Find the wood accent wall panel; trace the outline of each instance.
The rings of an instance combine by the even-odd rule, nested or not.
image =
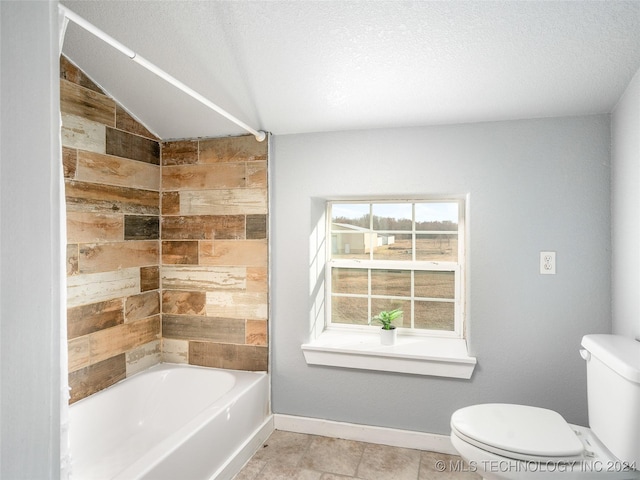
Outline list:
[[[63,146],[76,149],[80,149],[93,152],[102,153],[106,153],[106,125],[73,115],[62,113],[62,126],[61,133]]]
[[[103,329],[112,327],[124,323],[123,298],[116,298],[116,299],[69,308],[67,312],[67,323],[68,327],[67,332],[68,338],[71,339],[92,333]]]
[[[149,267],[140,267],[140,288],[141,292],[160,289],[160,271],[159,266],[153,266]]]
[[[158,240],[160,236],[160,229],[159,216],[124,215],[124,240]]]
[[[152,140],[120,130],[106,127],[106,153],[113,155],[151,164],[156,165],[160,165],[160,149],[159,142]]]
[[[123,241],[124,221],[122,214],[98,213],[89,212],[67,211],[67,243],[85,243],[108,242]]]
[[[67,213],[67,284],[69,380],[72,390],[72,402],[98,391],[125,377],[161,361],[160,244],[160,204],[161,168],[159,162],[160,142],[75,66],[62,56],[60,63],[63,159]]]
[[[126,362],[125,353],[108,358],[103,361],[76,371],[69,374],[69,385],[71,389],[71,395],[70,404],[77,401],[112,385],[125,378],[126,378]]]
[[[110,300],[136,294],[140,292],[140,275],[138,267],[106,272],[74,275],[67,278],[67,306],[70,307]]]
[[[91,244],[84,244],[80,247],[79,254],[79,271],[81,274],[113,271],[135,267],[155,265],[159,264],[159,246],[157,241],[124,241],[126,242]]]
[[[262,161],[266,161],[268,152],[268,141],[257,142],[253,136],[249,135],[244,136],[204,139],[199,142],[199,163],[235,162]]]
[[[110,126],[115,126],[115,103],[112,99],[105,95],[96,91],[82,87],[61,78],[60,83],[60,106],[61,112],[82,117],[95,122]]]
[[[162,265],[163,359],[171,361],[186,362],[204,366],[252,370],[266,370],[268,357],[268,241],[267,230],[268,198],[267,145],[258,143],[250,136],[216,139],[190,140],[162,143],[162,212],[161,229]]]
[[[159,140],[157,136],[150,131],[143,125],[136,120],[120,105],[116,104],[116,128],[133,134],[155,140]]]
[[[191,341],[189,344],[189,363],[196,365],[215,368],[222,368],[255,371],[266,371],[268,368],[268,350],[266,346],[227,344],[208,342]]]
[[[120,157],[92,152],[78,151],[76,179],[82,181],[149,190],[159,191],[160,185],[160,166]]]
[[[159,215],[159,192],[122,187],[69,180],[64,184],[68,211],[77,211],[111,213],[118,212],[128,214]]]
[[[63,157],[68,219],[67,269],[69,378],[74,402],[162,360],[225,368],[266,370],[268,361],[268,143],[258,142],[251,136],[161,142],[154,134],[109,97],[91,79],[62,56],[60,65]]]
[[[193,215],[189,216],[163,216],[161,220],[162,240],[183,240],[244,239],[246,228],[246,219],[244,215]]]
[[[267,214],[267,192],[263,189],[255,189],[230,189],[208,190],[186,190],[181,192],[180,199],[180,212],[184,215],[232,215]]]

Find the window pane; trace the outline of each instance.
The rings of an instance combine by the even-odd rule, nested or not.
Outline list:
[[[458,202],[444,202],[442,203],[419,203],[415,204],[416,220],[416,231],[457,231],[458,221]]]
[[[414,292],[416,297],[440,298],[455,299],[455,272],[450,272],[414,271],[414,281],[415,287]]]
[[[372,235],[367,232],[352,230],[343,232],[333,232],[331,236],[332,238],[332,257],[338,259],[368,259],[369,255]],[[334,224],[332,228],[339,228]]]
[[[376,260],[412,260],[412,238],[411,234],[387,234],[378,232],[373,234],[373,237],[375,245],[373,257]]]
[[[332,293],[361,294],[367,295],[368,291],[368,271],[364,269],[332,268]]]
[[[408,203],[393,204],[387,203],[382,204],[373,204],[373,230],[403,230],[412,231],[412,204]]]
[[[423,261],[458,262],[458,239],[457,232],[450,234],[422,234],[416,235],[416,260]]]
[[[415,315],[414,324],[415,328],[454,331],[454,303],[450,302],[431,302],[415,301]]]
[[[369,320],[368,317],[368,303],[367,298],[347,297],[337,297],[333,296],[331,301],[332,319],[332,323],[367,325]]]
[[[371,270],[371,283],[372,281],[371,291],[372,295],[406,296],[410,296],[411,290],[411,276],[410,271],[390,270]]]
[[[331,218],[332,224],[345,225],[357,226],[368,229],[370,228],[369,215],[370,217],[370,204],[366,203],[346,204],[338,203],[334,203],[331,208],[332,220]],[[335,227],[332,225],[332,230]]]
[[[403,315],[392,323],[398,327],[411,328],[411,302],[408,300],[386,299],[372,299],[372,317],[378,314],[382,311],[390,311],[399,308],[403,311]]]

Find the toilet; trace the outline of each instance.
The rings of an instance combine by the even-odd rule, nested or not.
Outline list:
[[[640,479],[640,342],[629,338],[615,335],[596,334],[583,336],[581,354],[587,364],[587,389],[589,428],[567,423],[559,413],[547,409],[515,404],[482,404],[465,407],[454,412],[451,418],[451,442],[462,458],[468,462],[470,470],[475,471],[486,479],[527,479],[531,478],[586,479],[618,479],[623,480]]]

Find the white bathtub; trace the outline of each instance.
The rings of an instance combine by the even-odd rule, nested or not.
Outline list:
[[[268,401],[268,376],[264,373],[212,369],[186,365],[159,364],[70,406],[70,440],[72,480],[135,479],[174,480],[228,479],[232,477],[273,430]]]

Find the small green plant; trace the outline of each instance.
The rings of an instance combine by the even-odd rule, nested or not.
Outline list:
[[[383,329],[390,330],[396,328],[392,323],[404,313],[400,308],[389,311],[382,311],[371,319],[370,324],[376,323],[381,324]]]

